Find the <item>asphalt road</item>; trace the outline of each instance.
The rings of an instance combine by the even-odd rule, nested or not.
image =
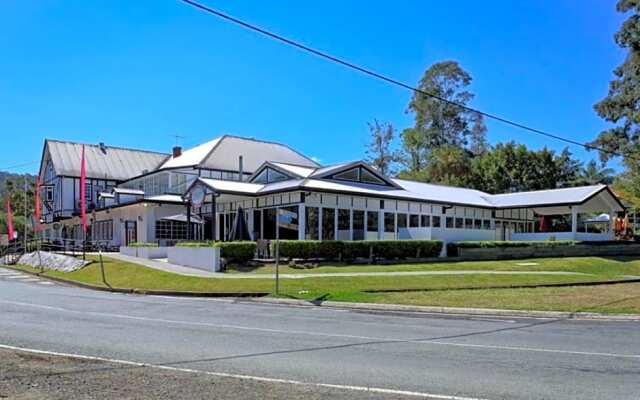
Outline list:
[[[292,307],[203,299],[181,299],[104,293],[12,277],[0,270],[0,348],[9,346],[151,364],[172,371],[204,375],[199,379],[232,379],[247,385],[260,383],[259,391],[270,385],[281,390],[289,386],[331,391],[329,398],[370,398],[409,398],[417,396],[445,399],[465,398],[482,399],[640,399],[640,322],[631,322],[525,319],[460,318],[426,315],[368,313],[311,307]],[[292,390],[290,398],[300,398],[300,394]],[[188,397],[189,385],[182,387]]]

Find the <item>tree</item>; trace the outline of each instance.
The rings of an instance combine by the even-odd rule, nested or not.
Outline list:
[[[406,175],[415,175],[421,173],[426,166],[429,147],[423,136],[416,128],[405,128],[401,134],[402,144],[402,149],[405,155],[400,157],[401,162],[404,164],[405,168],[403,172]]]
[[[611,168],[606,168],[601,163],[599,167],[598,163],[594,160],[590,160],[582,171],[581,175],[577,178],[578,184],[583,185],[609,184],[613,183],[613,175],[615,171]]]
[[[372,122],[368,123],[370,134],[370,142],[367,147],[366,154],[366,161],[375,167],[384,175],[395,174],[394,166],[398,158],[398,153],[392,147],[395,136],[395,131],[392,124],[384,122],[380,123],[376,118]]]
[[[583,168],[580,161],[572,158],[572,154],[566,146],[555,159],[556,171],[555,169],[556,181],[556,187],[568,187],[581,185],[580,180],[580,175]]]
[[[466,144],[466,139],[469,134],[469,113],[463,108],[452,103],[465,105],[474,97],[472,93],[466,90],[472,79],[470,75],[460,67],[458,63],[454,61],[437,62],[426,70],[418,85],[418,89],[438,97],[438,98],[431,97],[418,92],[414,94],[407,108],[415,114],[415,124],[414,129],[424,137],[423,142],[431,149],[449,145],[462,146]]]
[[[633,187],[636,195],[640,194],[640,89],[640,25],[640,0],[619,0],[617,4],[617,11],[623,13],[632,12],[614,37],[615,41],[621,48],[628,50],[625,60],[613,72],[616,78],[609,83],[608,95],[594,106],[599,116],[616,125],[602,132],[591,144],[603,148],[608,151],[624,154],[625,178]],[[600,152],[600,161],[605,162],[615,156],[610,153]]]
[[[424,177],[426,182],[446,185],[450,186],[467,187],[472,183],[471,168],[471,156],[468,151],[462,148],[450,145],[434,149],[429,155],[428,162]]]
[[[473,123],[470,134],[471,137],[470,150],[473,155],[476,156],[483,154],[489,149],[489,145],[487,141],[486,136],[487,129],[484,122],[484,116],[479,113],[474,113],[472,119]]]

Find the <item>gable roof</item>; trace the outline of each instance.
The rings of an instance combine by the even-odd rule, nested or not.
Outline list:
[[[149,151],[110,146],[101,146],[94,144],[85,144],[86,173],[88,178],[123,181],[142,174],[146,171],[154,171],[170,156],[167,154]],[[79,177],[80,173],[82,143],[46,139],[44,144],[43,157],[48,153],[56,175],[62,176]],[[44,166],[41,161],[41,174]]]
[[[506,208],[529,207],[533,206],[538,207],[562,205],[571,205],[583,203],[604,190],[608,191],[615,200],[618,205],[624,210],[624,207],[617,197],[610,190],[607,185],[596,185],[564,188],[511,193],[492,195],[487,195],[488,199],[495,207],[502,208]]]
[[[188,167],[197,167],[230,171],[237,171],[239,156],[243,156],[243,171],[249,173],[255,172],[265,161],[286,163],[315,168],[320,167],[316,162],[287,146],[283,144],[229,135],[225,135],[185,151],[179,157],[171,158],[161,166],[161,169]]]

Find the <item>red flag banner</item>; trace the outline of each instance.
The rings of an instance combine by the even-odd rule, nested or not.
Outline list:
[[[8,196],[6,204],[7,214],[7,228],[8,238],[9,240],[13,240],[15,238],[15,234],[13,222],[13,215],[11,207],[10,199]]]
[[[85,233],[87,230],[86,207],[86,176],[85,153],[85,146],[82,144],[81,157],[80,185],[80,208],[82,228]]]

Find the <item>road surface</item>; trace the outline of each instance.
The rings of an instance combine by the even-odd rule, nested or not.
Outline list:
[[[96,361],[112,362],[121,366],[147,364],[146,369],[198,375],[198,385],[210,378],[211,382],[231,381],[253,392],[275,390],[280,398],[300,398],[312,392],[323,398],[402,398],[479,399],[638,399],[640,395],[640,323],[634,322],[449,317],[436,315],[371,313],[312,307],[281,306],[221,300],[154,297],[97,292],[56,284],[48,284],[0,269],[0,349],[34,350],[97,357]],[[188,398],[189,384],[180,388]]]

